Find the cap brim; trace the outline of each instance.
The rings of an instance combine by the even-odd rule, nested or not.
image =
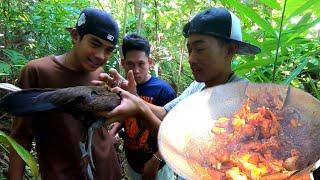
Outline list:
[[[67,28],[64,28],[69,32],[73,31],[71,30],[76,28],[69,28],[71,27]]]
[[[243,55],[255,55],[261,52],[261,49],[258,47],[254,45],[244,42],[231,39],[233,41],[237,43],[238,45],[238,49],[237,53]]]

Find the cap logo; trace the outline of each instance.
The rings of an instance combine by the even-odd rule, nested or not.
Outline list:
[[[86,20],[86,16],[85,13],[82,13],[79,18],[77,24],[79,26],[83,26],[81,25],[85,24]]]
[[[107,39],[113,42],[114,38],[114,36],[110,34],[108,34],[107,37]]]

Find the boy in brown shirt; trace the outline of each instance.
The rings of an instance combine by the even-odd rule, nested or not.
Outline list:
[[[104,70],[100,66],[104,64],[110,57],[117,43],[119,30],[117,24],[107,12],[101,10],[90,8],[86,8],[81,13],[75,28],[70,30],[72,39],[73,47],[70,51],[64,54],[56,56],[50,56],[30,61],[23,69],[19,81],[19,86],[24,89],[29,88],[61,88],[84,85],[90,85],[92,80],[97,79],[99,74]],[[42,179],[86,179],[85,166],[81,157],[79,146],[82,130],[82,126],[79,120],[67,113],[57,112],[51,112],[39,113],[31,117],[18,118],[14,120],[12,130],[12,135],[21,145],[30,150],[33,138],[35,138],[40,171]],[[116,153],[111,138],[105,129],[100,129],[94,132],[93,141],[93,158],[96,170],[93,173],[94,179],[120,179],[121,175]],[[25,164],[15,151],[11,149],[10,154],[9,179],[22,179]]]

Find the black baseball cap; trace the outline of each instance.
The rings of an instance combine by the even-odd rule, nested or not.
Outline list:
[[[99,9],[93,8],[86,8],[81,11],[81,12],[76,24],[76,29],[80,35],[91,34],[92,34],[113,44],[116,45],[118,41],[119,32],[119,28],[118,25],[111,15],[105,11]]]
[[[224,8],[211,8],[203,12],[199,13],[189,22],[184,26],[183,30],[183,34],[186,38],[190,36],[189,35],[194,33],[197,34],[209,35],[225,39],[230,40],[238,44],[238,49],[237,54],[250,54],[254,55],[260,53],[261,49],[256,46],[242,41],[242,35],[239,18],[231,12]]]

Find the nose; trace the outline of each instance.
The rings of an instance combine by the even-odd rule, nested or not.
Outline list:
[[[107,58],[106,57],[106,56],[103,49],[97,49],[95,54],[95,58],[101,61]]]
[[[132,70],[133,70],[134,73],[139,73],[140,72],[139,67],[135,65]]]
[[[196,57],[195,53],[191,52],[189,54],[189,64],[197,63],[196,62]]]

